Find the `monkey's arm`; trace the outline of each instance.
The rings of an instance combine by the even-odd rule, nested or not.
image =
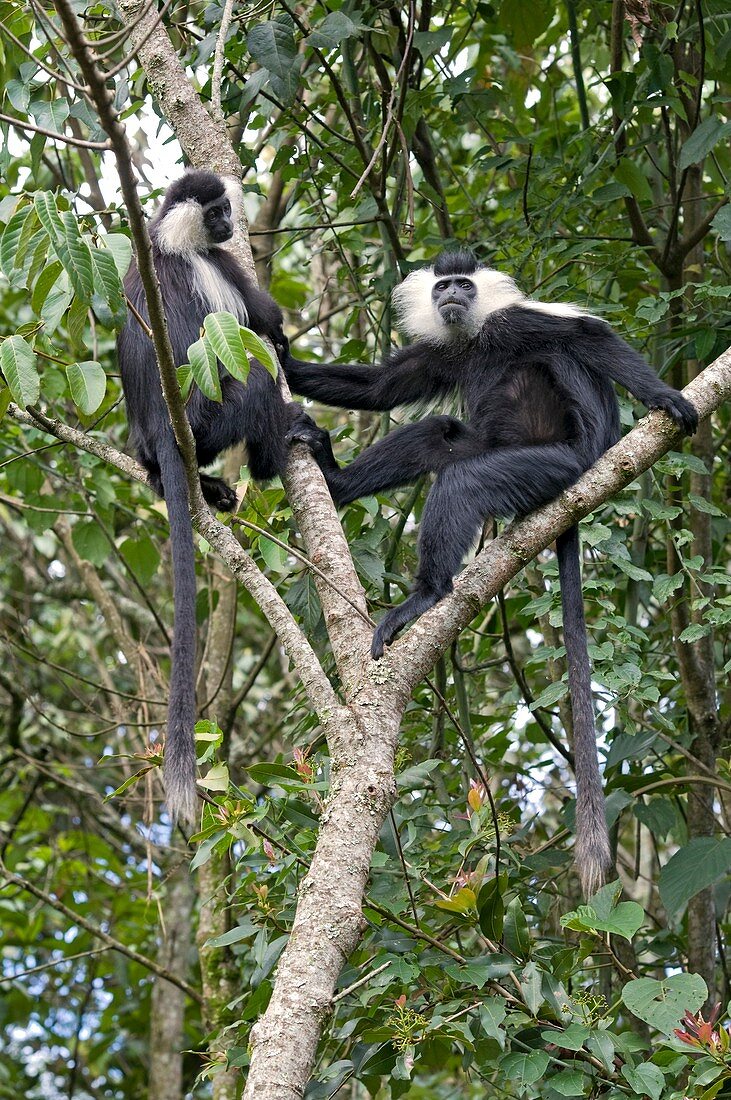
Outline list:
[[[666,411],[686,434],[694,434],[698,424],[698,414],[694,407],[676,390],[662,381],[641,356],[602,321],[586,318],[583,322],[584,327],[590,330],[592,343],[596,345],[596,356],[592,356],[594,363],[604,367],[608,375],[649,408],[658,408]]]
[[[322,403],[338,407],[369,410],[385,410],[431,398],[448,391],[451,387],[434,372],[429,370],[428,361],[415,347],[397,350],[379,366],[338,364],[334,363],[316,364],[299,361],[288,355],[284,363],[284,370],[291,389],[299,395],[316,399]]]

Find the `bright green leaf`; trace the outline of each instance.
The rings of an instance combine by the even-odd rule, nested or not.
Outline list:
[[[89,416],[97,410],[103,401],[106,391],[107,377],[102,367],[97,361],[86,361],[67,365],[66,371],[72,398],[76,405],[83,414]]]
[[[24,408],[37,402],[40,394],[40,379],[36,366],[36,357],[34,351],[22,336],[16,335],[7,338],[0,343],[0,369],[16,403]]]
[[[687,1012],[694,1014],[702,1007],[708,995],[707,985],[699,974],[682,973],[666,977],[662,980],[647,978],[634,979],[626,983],[622,991],[622,999],[627,1008],[638,1018],[667,1035],[678,1027],[683,1016]]]

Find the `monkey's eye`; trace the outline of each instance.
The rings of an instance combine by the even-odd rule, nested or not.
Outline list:
[[[226,201],[222,208],[223,214],[227,216],[231,214],[231,206],[229,201]]]
[[[465,279],[459,281],[459,286],[463,289],[468,290],[472,288],[472,284],[470,280]]]

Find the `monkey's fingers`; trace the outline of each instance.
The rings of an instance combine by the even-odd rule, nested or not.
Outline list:
[[[699,420],[697,411],[692,404],[679,393],[673,392],[657,400],[656,406],[666,412],[683,431],[686,435],[693,435],[697,429]]]

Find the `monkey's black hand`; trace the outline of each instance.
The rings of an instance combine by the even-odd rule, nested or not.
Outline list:
[[[286,362],[290,355],[289,342],[282,329],[278,329],[272,336],[272,342],[280,364],[284,367]]]
[[[699,418],[698,413],[694,406],[677,391],[673,391],[653,400],[651,407],[661,409],[666,412],[683,431],[686,435],[693,435],[697,429]]]

